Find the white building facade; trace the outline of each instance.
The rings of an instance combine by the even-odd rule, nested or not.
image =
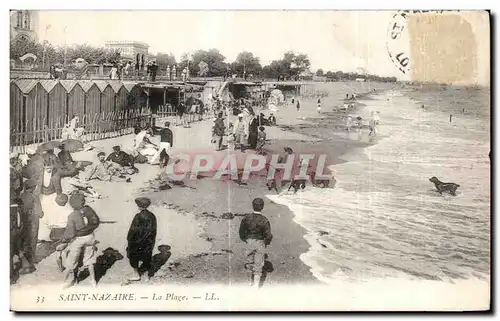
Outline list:
[[[146,64],[148,60],[148,51],[149,45],[145,43],[136,41],[109,41],[105,43],[105,47],[111,49],[116,49],[120,50],[121,56],[124,60],[129,60],[134,62],[138,59],[140,61],[144,60]]]

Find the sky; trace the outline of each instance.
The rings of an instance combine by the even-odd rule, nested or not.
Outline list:
[[[361,72],[361,68],[369,73],[384,76],[393,76],[403,80],[410,80],[398,70],[390,59],[386,47],[388,38],[387,31],[394,12],[386,11],[158,11],[40,11],[39,16],[39,37],[57,45],[81,43],[86,43],[99,46],[110,40],[132,40],[146,42],[150,46],[149,51],[153,53],[160,52],[173,53],[179,62],[183,53],[204,49],[218,48],[228,61],[232,62],[240,51],[250,51],[260,58],[262,65],[281,58],[285,52],[290,50],[307,54],[311,63],[311,70],[315,71],[320,68],[325,71],[336,70]],[[479,32],[485,32],[484,21],[479,21]],[[51,25],[45,36],[45,26]]]

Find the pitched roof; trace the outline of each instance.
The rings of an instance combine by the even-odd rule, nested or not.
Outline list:
[[[110,81],[108,82],[111,86],[115,93],[118,93],[119,91],[123,86],[122,82],[115,80],[114,81]]]
[[[39,82],[35,79],[18,79],[14,81],[14,82],[21,91],[22,92],[25,94],[29,93],[36,85]]]
[[[50,92],[55,86],[58,82],[58,80],[53,80],[47,79],[49,80],[38,80],[39,82],[47,92]]]
[[[132,92],[131,91],[136,85],[135,83],[125,82],[123,82],[123,85],[128,92]]]
[[[95,80],[94,82],[98,87],[101,91],[101,92],[105,90],[105,88],[109,85],[107,81],[103,80]]]
[[[88,92],[92,87],[94,84],[95,83],[89,80],[79,80],[78,83],[82,88],[85,92]]]
[[[77,81],[75,80],[61,80],[60,82],[64,88],[65,88],[68,93],[72,90],[77,83]]]

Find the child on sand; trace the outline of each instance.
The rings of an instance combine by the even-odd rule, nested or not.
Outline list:
[[[251,285],[257,288],[261,287],[261,279],[265,262],[265,255],[266,248],[271,242],[273,237],[269,220],[261,213],[264,207],[264,200],[261,198],[256,198],[252,201],[253,213],[251,214],[246,214],[241,223],[239,230],[239,235],[241,240],[246,243],[249,262],[244,266],[252,271],[252,280]]]
[[[141,212],[136,214],[131,224],[127,237],[128,244],[127,249],[127,255],[130,264],[133,269],[133,275],[127,279],[130,281],[139,281],[143,272],[148,272],[148,278],[151,277],[151,266],[152,254],[155,243],[157,231],[157,223],[156,216],[151,212],[148,209],[151,203],[150,199],[145,197],[140,197],[135,199],[135,202]],[[139,262],[143,263],[139,267]]]
[[[74,211],[68,216],[67,223],[64,233],[61,239],[62,244],[59,245],[56,250],[61,252],[60,257],[62,258],[58,262],[59,267],[64,271],[64,288],[71,286],[77,281],[76,276],[78,273],[78,269],[88,267],[91,281],[95,287],[96,283],[94,268],[96,262],[97,252],[94,230],[98,228],[100,222],[99,218],[93,209],[85,204],[85,197],[80,194],[76,194],[69,197],[69,202]]]
[[[263,147],[265,143],[266,137],[266,135],[265,128],[262,126],[259,127],[258,140],[256,149],[259,155],[263,153]]]
[[[300,111],[300,103],[297,99],[297,106],[296,104],[297,110],[298,111]]]
[[[353,116],[349,115],[346,120],[346,130],[349,131],[350,131],[350,129],[353,123],[352,117]]]
[[[317,112],[320,113],[321,113],[321,99],[318,99],[317,104]]]

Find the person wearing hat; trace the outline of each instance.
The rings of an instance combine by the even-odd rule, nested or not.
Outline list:
[[[268,119],[270,125],[272,126],[276,125],[276,117],[272,114],[274,113],[270,113],[270,115]]]
[[[223,137],[225,133],[226,128],[224,123],[223,112],[219,112],[217,118],[214,123],[213,130],[213,135],[215,139],[215,143],[217,143],[218,144],[217,151],[221,150],[222,148]]]
[[[264,207],[264,200],[261,198],[256,198],[252,201],[253,213],[251,214],[246,214],[241,222],[239,230],[239,235],[241,240],[246,243],[247,248],[246,250],[249,261],[245,266],[252,272],[252,279],[251,284],[255,287],[260,287],[261,279],[265,261],[265,249],[271,242],[273,237],[269,220],[261,213]]]
[[[257,146],[258,138],[258,127],[260,126],[260,122],[259,117],[257,117],[253,116],[251,122],[250,122],[248,138],[248,143],[251,149],[255,150]]]
[[[233,134],[235,142],[235,147],[236,149],[240,148],[243,153],[244,149],[244,145],[246,140],[248,136],[248,127],[243,118],[244,115],[241,112],[239,115],[238,113],[238,118],[235,122],[234,126],[233,127]]]
[[[87,182],[88,180],[97,179],[103,181],[121,181],[125,179],[128,182],[130,182],[130,178],[127,178],[120,173],[120,168],[112,163],[106,160],[106,155],[104,152],[100,152],[96,155],[98,156],[98,161],[94,162],[90,169],[86,178]]]
[[[127,255],[130,264],[133,269],[133,275],[128,279],[131,281],[140,281],[141,273],[148,271],[148,277],[150,277],[152,254],[155,243],[157,231],[157,220],[155,215],[147,209],[151,203],[150,199],[145,197],[140,197],[135,199],[135,202],[140,212],[136,214],[131,223],[127,237],[128,244],[127,249]],[[138,264],[142,262],[140,266]]]
[[[61,145],[61,151],[58,153],[57,158],[58,156],[60,166],[59,171],[61,178],[66,177],[72,177],[78,174],[79,170],[77,162],[74,161],[70,153],[66,148],[64,141]]]
[[[69,198],[70,205],[74,210],[68,217],[67,224],[61,239],[61,245],[64,244],[63,249],[64,253],[61,256],[61,264],[64,268],[64,287],[72,286],[76,281],[75,276],[79,266],[80,260],[83,254],[82,262],[84,267],[88,267],[91,274],[91,279],[95,287],[95,275],[93,267],[96,262],[97,255],[95,246],[96,242],[94,232],[100,224],[99,218],[94,210],[89,206],[85,204],[85,197],[81,194],[76,193]]]
[[[39,221],[44,215],[40,199],[35,192],[37,185],[37,180],[29,179],[24,182],[24,191],[20,196],[22,204],[20,214],[21,220],[20,243],[20,247],[22,268],[19,272],[22,274],[26,274],[31,273],[36,270],[34,265],[36,258],[36,247],[38,239],[39,225]]]
[[[134,157],[125,152],[121,150],[120,146],[113,146],[113,152],[109,154],[106,160],[106,161],[115,163],[116,164],[122,167],[126,167],[130,169],[132,169],[132,173],[136,173],[140,171],[134,166]]]
[[[150,162],[150,164],[156,164],[159,158],[160,165],[163,167],[167,165],[168,161],[170,148],[174,147],[173,146],[173,133],[170,128],[170,122],[166,121],[164,125],[160,132],[160,142],[159,147],[157,153],[153,157]]]

